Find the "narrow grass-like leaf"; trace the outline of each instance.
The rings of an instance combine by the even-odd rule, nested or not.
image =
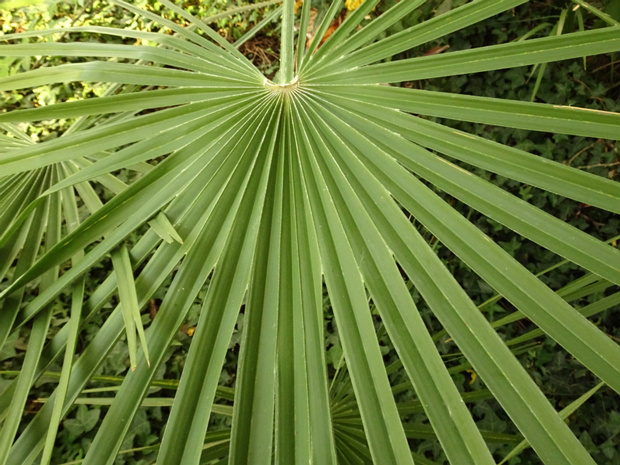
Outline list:
[[[203,305],[186,364],[188,368],[183,373],[169,422],[169,427],[164,435],[157,464],[177,463],[198,464],[200,457],[200,445],[206,432],[210,415],[209,411],[212,404],[221,368],[247,287],[256,244],[263,205],[270,181],[274,147],[279,120],[275,117],[275,121],[267,120],[263,125],[263,132],[247,147],[252,156],[252,168],[246,173],[255,175],[249,178],[249,184],[243,196],[239,212],[225,246],[220,266],[214,276]]]
[[[313,68],[319,66],[321,62],[328,62],[332,60],[348,56],[353,51],[364,45],[409,14],[423,4],[425,0],[411,0],[406,2],[399,2],[387,11],[383,13],[376,19],[363,27],[362,30],[357,32],[346,40],[342,40],[325,53],[322,53],[322,47],[313,59],[312,64]],[[342,26],[336,31],[338,32]]]
[[[134,163],[138,163],[182,150],[186,147],[199,147],[195,141],[208,139],[208,148],[221,139],[221,135],[208,138],[205,135],[219,130],[230,131],[230,124],[233,124],[258,104],[255,99],[247,99],[243,101],[239,101],[212,106],[209,110],[190,114],[187,118],[181,118],[177,121],[170,120],[171,126],[163,129],[150,138],[143,140],[109,155],[97,161],[90,166],[84,167],[79,171],[55,185],[45,193],[50,193],[68,186],[95,178]]]
[[[165,241],[169,243],[176,240],[179,244],[183,244],[183,240],[174,227],[163,212],[159,212],[154,219],[149,222],[149,224],[158,235]]]
[[[616,292],[582,308],[577,310],[585,317],[590,317],[606,310],[612,309],[620,305],[620,292]],[[545,332],[540,329],[536,329],[522,335],[507,341],[507,345],[511,346],[519,344],[544,336]]]
[[[279,7],[267,15],[258,23],[237,40],[234,43],[235,48],[239,49],[242,45],[250,40],[258,34],[265,26],[273,21],[282,15],[283,7]]]
[[[419,57],[357,68],[332,74],[325,73],[315,78],[307,78],[307,85],[360,84],[375,84],[416,80],[481,72],[576,58],[586,55],[614,52],[620,49],[620,25],[596,30],[566,34],[559,37],[550,37],[490,46],[438,55]]]
[[[270,465],[272,461],[276,375],[276,349],[278,345],[278,319],[282,307],[279,297],[281,281],[280,258],[283,254],[282,249],[286,244],[282,242],[282,211],[285,155],[281,144],[281,149],[275,154],[270,181],[266,195],[274,202],[264,204],[253,260],[252,273],[244,315],[244,330],[241,343],[234,409],[230,454],[230,463],[252,463]],[[290,306],[284,306],[284,311],[290,311]]]
[[[4,211],[0,215],[2,224],[6,225],[4,231],[0,236],[0,250],[9,249],[12,245],[10,242],[20,230],[23,234],[28,228],[23,226],[28,219],[32,219],[33,212],[38,208],[44,199],[39,197],[44,189],[49,185],[49,180],[47,177],[46,170],[37,170],[36,172],[27,174],[26,176],[14,176],[19,180],[3,193],[2,197],[6,202],[0,202],[0,208]],[[15,254],[4,253],[0,255],[0,279],[4,274],[15,257]],[[17,199],[16,205],[7,204],[10,199]]]
[[[184,209],[188,201],[199,216],[187,220],[192,233],[187,236],[181,250],[188,252],[188,256],[177,273],[147,337],[149,343],[152,365],[150,369],[140,365],[125,381],[91,448],[92,454],[88,459],[97,463],[112,455],[108,449],[117,450],[136,410],[136,406],[146,394],[149,384],[156,372],[157,367],[163,358],[173,337],[198,293],[219,257],[238,209],[246,181],[240,175],[229,179],[229,172],[236,169],[243,174],[250,172],[248,163],[238,165],[237,157],[228,157],[229,165],[228,169],[210,182],[211,173],[205,173],[208,177],[204,179],[198,178],[192,187],[198,187],[198,200],[196,194],[179,196],[176,206]],[[258,130],[254,122],[247,122],[244,133],[254,135]],[[217,204],[212,204],[207,208],[214,198],[221,199]],[[242,136],[238,142],[243,146],[246,136]],[[171,266],[162,278],[172,271]],[[149,291],[155,292],[157,284]],[[150,283],[149,279],[145,278],[145,283]],[[221,192],[225,185],[227,190]],[[164,259],[163,264],[168,265]],[[97,452],[103,450],[109,452]]]
[[[80,326],[85,286],[85,279],[81,279],[74,284],[72,291],[70,317],[67,327],[68,334],[62,368],[47,434],[41,460],[41,465],[46,465],[50,463],[57,435],[61,420],[73,365],[73,360]],[[61,193],[64,214],[68,231],[73,231],[79,225],[79,217],[77,203],[72,191],[69,189]],[[84,253],[78,253],[72,258],[72,262],[79,261]],[[33,378],[38,379],[36,371]]]
[[[32,221],[27,221],[23,230],[24,244],[22,251],[12,250],[10,255],[6,258],[12,257],[11,262],[19,253],[19,257],[14,270],[14,275],[23,274],[31,267],[36,260],[41,242],[44,236],[49,208],[49,199],[38,206],[32,215]],[[9,335],[21,306],[22,301],[26,290],[18,287],[15,292],[7,295],[2,304],[0,315],[0,346],[4,346]],[[7,268],[12,264],[9,262],[2,268]]]
[[[66,284],[71,279],[75,279],[88,269],[90,264],[98,260],[115,246],[131,231],[151,217],[171,200],[193,180],[205,171],[207,167],[213,168],[213,172],[206,171],[212,176],[217,172],[216,167],[225,161],[228,151],[244,139],[225,139],[240,132],[243,127],[247,138],[248,130],[244,121],[240,121],[215,140],[207,133],[193,142],[172,157],[168,157],[149,173],[134,183],[127,189],[110,201],[82,224],[80,228],[70,235],[51,252],[44,257],[13,283],[13,287],[31,279],[53,264],[60,263],[88,244],[106,234],[107,238],[89,252],[81,262],[63,275],[58,283]],[[187,169],[197,162],[203,156],[207,157],[199,170]],[[46,298],[53,292],[61,290],[60,286],[50,288]],[[10,286],[0,296],[12,291]],[[37,297],[43,299],[43,293]],[[209,145],[204,145],[208,139]],[[140,191],[140,196],[134,195]]]
[[[444,14],[418,24],[343,57],[333,63],[326,63],[315,69],[308,65],[309,71],[303,75],[309,77],[337,70],[351,69],[389,58],[397,54],[434,40],[517,6],[526,2],[528,0],[499,0],[491,2],[483,0],[469,2],[469,3]]]
[[[225,56],[236,59],[237,62],[245,68],[250,76],[254,76],[257,78],[262,78],[263,76],[253,64],[238,50],[223,37],[199,19],[180,7],[168,0],[162,0],[159,2],[187,20],[206,34],[217,44],[224,50],[228,52]],[[118,0],[115,0],[118,4]]]
[[[620,26],[620,23],[608,14],[600,10],[590,3],[586,2],[583,0],[571,0],[580,7],[581,7],[598,17],[606,23],[611,26]]]
[[[473,403],[494,398],[493,395],[487,388],[483,390],[480,390],[460,393],[463,403]],[[424,413],[424,408],[422,402],[418,400],[407,402],[402,402],[397,404],[400,414],[404,417],[416,413]]]
[[[182,88],[180,89],[171,89],[153,90],[146,92],[113,95],[100,97],[96,99],[90,99],[58,103],[54,105],[2,113],[0,115],[0,122],[26,122],[94,115],[162,108],[208,100],[217,100],[219,96],[230,101],[238,101],[237,97],[255,95],[257,90],[241,91],[235,92],[233,96],[229,90],[194,88]]]
[[[109,173],[105,173],[100,176],[94,177],[94,181],[100,184],[116,195],[124,191],[129,186],[117,177]],[[94,164],[84,158],[77,158],[63,163],[63,165],[72,165],[74,169],[71,172],[76,172],[81,169],[85,169]],[[81,186],[87,185],[91,185],[93,184],[82,183]],[[152,165],[149,165],[150,168],[145,172],[152,170]]]
[[[322,149],[314,144],[300,121],[296,119],[295,124],[302,139],[300,158],[302,159],[306,186],[319,239],[325,279],[334,307],[334,314],[356,392],[374,460],[381,463],[406,464],[413,462],[401,425],[390,420],[397,412],[377,344],[368,343],[377,340],[365,297],[365,289],[349,243],[322,178],[321,170],[316,164],[313,153]]]
[[[457,390],[449,376],[430,336],[424,328],[424,323],[414,304],[389,251],[365,210],[377,196],[387,198],[389,193],[380,187],[374,177],[359,163],[347,144],[335,131],[342,131],[346,125],[322,111],[315,109],[313,119],[317,125],[321,119],[326,121],[319,130],[331,146],[323,151],[331,155],[323,157],[323,173],[332,173],[333,179],[325,177],[344,224],[348,237],[352,238],[355,256],[360,257],[358,263],[376,306],[398,353],[415,387],[416,391],[423,401],[432,424],[450,460],[455,463],[473,464],[494,463],[492,458]],[[366,193],[362,186],[372,184],[374,192],[367,196],[357,197],[355,192]],[[333,129],[329,130],[327,124]]]
[[[248,71],[235,60],[226,55],[221,53],[221,49],[208,41],[199,44],[187,41],[175,36],[153,32],[95,26],[83,26],[79,27],[56,28],[21,32],[17,34],[6,34],[2,36],[2,40],[12,40],[33,37],[46,37],[50,35],[61,34],[82,33],[131,38],[137,39],[143,43],[153,42],[172,50],[180,51],[212,64],[219,68],[226,68],[233,74],[238,76],[248,76]],[[177,24],[173,23],[175,28],[179,28]],[[153,13],[143,11],[147,15]],[[201,37],[197,36],[200,42]]]
[[[369,108],[362,103],[354,105],[356,112],[347,112],[326,100],[322,100],[323,104],[366,134],[373,134],[372,139],[402,164],[438,187],[488,216],[562,256],[620,285],[620,250],[605,244],[482,179],[397,136],[388,129],[394,128],[406,137],[416,138],[418,133],[400,126],[384,124],[382,128],[361,115],[377,115],[373,107]],[[394,112],[390,121],[400,121],[400,113]]]
[[[96,143],[100,152],[115,147],[146,139],[148,134],[152,135],[161,132],[165,131],[182,123],[191,121],[204,115],[203,111],[218,106],[218,102],[202,102],[165,110],[135,118],[130,124],[122,122],[106,125],[55,139],[47,143],[12,151],[9,155],[0,158],[0,166],[6,175],[17,173],[77,157],[84,156],[85,147]]]
[[[35,143],[31,137],[26,134],[16,126],[11,124],[1,123],[0,127],[9,134],[10,134],[16,137],[12,138],[2,134],[2,138],[10,143],[5,147],[1,150],[4,152],[13,147],[10,146],[17,145],[31,145]]]
[[[283,2],[283,0],[269,0],[265,1],[231,8],[219,13],[212,15],[210,15],[202,20],[205,24],[209,24],[223,18],[230,17],[235,15],[246,11],[250,11],[258,9],[263,8]]]
[[[212,63],[207,62],[196,56],[164,49],[159,47],[103,43],[80,42],[68,43],[53,43],[16,44],[12,45],[0,45],[0,54],[13,57],[42,56],[63,56],[108,58],[142,60],[140,64],[150,63],[203,73],[207,76],[223,78],[233,81],[246,82],[255,82],[255,78],[251,75],[238,73],[223,66],[217,67]]]
[[[348,13],[345,20],[339,25],[318,49],[314,55],[312,62],[315,63],[322,59],[327,53],[337,47],[345,41],[349,35],[363,20],[372,10],[378,4],[380,0],[365,0],[353,11]],[[299,71],[303,74],[303,69]]]
[[[295,186],[302,186],[302,176],[299,163],[291,162],[289,174],[290,209],[291,265],[292,288],[291,293],[293,311],[292,316],[293,360],[295,399],[294,412],[280,412],[288,415],[295,414],[296,423],[294,436],[297,464],[304,465],[307,461],[304,452],[305,448],[310,448],[309,456],[313,462],[329,465],[337,463],[334,443],[330,408],[327,387],[326,364],[322,341],[324,340],[323,331],[322,286],[319,247],[314,229],[307,197]],[[300,153],[298,137],[290,137],[289,153]],[[280,353],[280,357],[287,358],[291,352],[286,352]],[[296,132],[291,132],[291,136],[295,136]]]
[[[343,0],[334,0],[331,4],[329,8],[325,13],[319,26],[316,30],[313,37],[308,46],[301,63],[297,63],[298,71],[304,68],[309,59],[313,56],[330,25],[335,16],[342,10]]]
[[[535,84],[533,88],[532,93],[530,100],[532,103],[535,99],[538,91],[542,82],[543,77],[547,67],[547,63],[543,63],[539,65],[535,66],[532,70],[532,75],[537,67],[538,69]],[[566,8],[561,10],[560,15],[558,21],[551,30],[550,35],[561,35],[565,24],[568,11]]]
[[[385,197],[375,197],[374,201],[382,206],[373,212],[373,221],[400,263],[437,316],[522,432],[528,437],[543,460],[554,463],[560,460],[576,464],[593,463],[590,457],[554,411],[520,364],[509,351],[471,301],[457,284],[427,243],[416,233],[412,234],[410,223],[395,204]],[[393,194],[404,200],[400,193],[409,190],[423,191],[426,187],[413,176],[409,174],[366,139],[357,133],[348,140],[362,161]],[[408,201],[404,205],[411,211],[416,211],[413,204]],[[391,210],[399,213],[386,218],[384,213]]]
[[[12,222],[19,223],[19,221],[15,221],[15,217],[29,210],[28,204],[34,201],[41,192],[41,186],[49,185],[49,170],[44,169],[29,173],[22,176],[17,176],[14,183],[7,183],[7,187],[4,191],[0,203],[0,222],[8,227],[13,226]]]
[[[187,87],[220,88],[218,89],[237,87],[241,90],[250,89],[263,82],[255,78],[253,81],[244,81],[201,73],[168,68],[160,68],[151,66],[125,63],[118,63],[102,61],[91,61],[93,62],[58,65],[52,68],[40,68],[0,79],[0,91],[8,91],[72,81],[95,82],[108,82],[149,86]]]
[[[299,302],[294,299],[300,295],[295,295],[294,282],[295,270],[292,269],[292,257],[295,252],[292,248],[292,231],[288,228],[281,230],[282,249],[279,261],[280,271],[280,286],[278,298],[280,302],[280,311],[277,323],[278,338],[276,371],[277,375],[277,387],[275,399],[274,464],[279,465],[311,462],[309,442],[310,438],[307,433],[308,415],[307,404],[297,410],[307,397],[302,380],[306,381],[305,358],[298,353],[302,341],[296,340],[296,336],[300,335],[302,328],[295,326],[295,314],[299,312]],[[283,119],[279,155],[283,161],[288,153],[295,153],[292,147],[292,130],[289,117]],[[290,213],[290,197],[289,193],[291,178],[289,178],[281,207],[285,217]],[[287,160],[285,171],[289,177],[292,160]],[[285,112],[290,115],[289,101]],[[300,362],[301,366],[296,366],[296,362]]]
[[[44,344],[47,333],[49,329],[52,314],[51,309],[45,309],[34,321],[30,335],[30,339],[24,360],[22,369],[16,384],[15,394],[13,396],[10,407],[0,432],[0,463],[4,465],[8,463],[8,459],[12,444],[19,427],[22,416],[22,412],[26,403],[30,389],[34,381],[34,374],[40,354]]]
[[[198,207],[187,215],[187,238],[182,248],[175,243],[160,248],[146,266],[136,281],[136,285],[141,305],[159,288],[178,262],[194,244],[208,217],[204,213],[202,208]],[[72,402],[82,391],[83,387],[120,337],[123,330],[123,322],[121,312],[118,308],[104,324],[76,364],[67,395],[68,401],[63,410],[64,415]],[[51,407],[46,404],[26,429],[12,450],[9,463],[13,465],[24,465],[32,463],[40,452],[45,438],[41,435],[49,421]],[[115,280],[109,278],[91,297],[85,305],[85,319],[98,311],[113,294]],[[64,326],[50,344],[48,354],[37,369],[37,377],[41,376],[46,368],[62,348],[67,336]],[[141,263],[156,244],[156,234],[147,235],[134,247],[136,263]],[[191,203],[181,194],[177,203],[183,213]],[[189,197],[197,198],[198,193],[189,192]],[[0,401],[5,399],[6,391],[0,395]],[[189,284],[184,281],[179,288]],[[206,237],[207,241],[213,242],[211,237]],[[197,272],[191,269],[191,277]],[[213,196],[210,192],[206,192],[207,197]],[[115,382],[115,378],[110,378],[109,382]],[[199,264],[204,262],[202,255]],[[180,321],[174,328],[178,328]]]
[[[522,182],[542,188],[551,192],[620,214],[620,184],[612,181],[517,149],[470,134],[459,131],[410,115],[392,111],[368,104],[356,105],[350,100],[332,96],[333,101],[364,114],[372,113],[374,122],[393,130],[420,145],[440,152],[473,165]]]
[[[410,439],[436,439],[436,433],[429,425],[421,424],[406,424],[404,427],[406,435]],[[511,444],[518,444],[521,438],[519,435],[500,433],[491,431],[480,431],[481,436],[486,441],[490,443]]]
[[[310,18],[311,2],[303,2],[301,9],[301,15],[298,35],[296,45],[296,69],[298,75],[299,71],[302,61],[303,63],[306,48],[307,34],[309,23]]]
[[[86,405],[109,406],[114,402],[114,398],[108,397],[79,397],[73,401],[73,405]],[[172,407],[174,399],[171,397],[147,397],[142,400],[140,406],[141,408],[152,407]],[[212,413],[229,417],[233,417],[233,407],[228,405],[218,404],[213,404]],[[35,401],[42,403],[49,401],[49,398],[39,398]],[[119,455],[123,452],[119,451]]]
[[[141,319],[140,308],[138,301],[129,253],[126,245],[123,244],[116,249],[112,251],[111,256],[117,283],[121,308],[125,325],[130,361],[131,370],[134,371],[137,365],[137,346],[136,333],[137,333],[143,350],[147,365],[150,365],[148,351]]]
[[[174,31],[187,42],[196,44],[206,49],[227,62],[229,66],[254,74],[258,79],[262,78],[260,72],[253,67],[248,65],[244,56],[242,59],[235,55],[236,50],[224,39],[202,23],[197,25],[213,39],[215,39],[216,44],[204,38],[189,28],[183,27],[172,21],[166,19],[156,14],[137,7],[121,0],[110,0],[114,3],[141,16],[152,20],[156,23],[169,28]],[[194,17],[190,16],[190,21],[196,24]],[[187,14],[181,9],[181,16],[187,16]],[[233,53],[226,53],[225,49]],[[178,8],[173,5],[173,9]],[[167,2],[168,6],[172,4]]]
[[[324,90],[326,97],[337,96],[346,96],[362,102],[385,106],[405,112],[465,121],[539,131],[544,129],[544,131],[615,140],[619,138],[620,114],[611,112],[566,106],[533,103],[432,91],[383,86],[364,87],[364,92],[348,87],[337,87]]]
[[[50,306],[34,320],[25,357],[20,374],[16,382],[16,388],[0,433],[0,464],[5,465],[8,459],[10,449],[19,428],[23,410],[29,393],[35,379],[34,377],[36,370],[51,322],[52,310]],[[49,207],[45,209],[46,218],[41,222],[47,226],[45,234],[45,246],[48,251],[61,239],[61,202],[60,195],[56,194],[49,199]],[[40,285],[42,289],[49,287],[57,277],[59,270],[57,266],[46,272],[42,277]],[[58,174],[55,169],[52,175],[52,181],[58,178]],[[35,245],[38,250],[39,242]],[[32,247],[36,244],[28,244]]]
[[[478,229],[457,213],[449,206],[426,188],[422,188],[423,183],[409,181],[409,187],[401,194],[391,190],[392,195],[400,202],[423,224],[488,283],[495,288],[527,316],[614,389],[620,393],[620,369],[611,361],[620,357],[620,348],[600,331],[542,283],[499,246],[491,241]],[[406,174],[402,170],[400,174],[393,173],[393,181],[386,185],[398,183],[405,185]]]
[[[34,218],[32,212],[29,212],[25,217],[23,222],[20,222],[19,228],[14,228],[16,229],[5,236],[7,240],[3,243],[0,242],[0,281],[4,281],[10,268],[27,241],[28,235]],[[4,339],[6,335],[2,332],[0,335],[0,339],[4,344]]]
[[[564,408],[558,414],[565,420],[595,394],[601,387],[605,386],[605,383],[601,382]],[[513,457],[519,454],[529,446],[528,442],[524,440],[515,447],[510,453],[506,455],[498,465],[501,465],[505,463]]]

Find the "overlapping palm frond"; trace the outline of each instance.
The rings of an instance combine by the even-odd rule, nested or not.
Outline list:
[[[429,121],[425,115],[617,140],[620,114],[375,85],[500,69],[620,50],[619,27],[383,63],[389,57],[522,4],[524,0],[478,0],[383,40],[377,37],[423,1],[403,1],[361,29],[357,27],[379,0],[365,0],[322,45],[301,35],[294,49],[294,1],[284,0],[282,66],[278,82],[269,81],[236,49],[201,21],[167,0],[159,1],[193,25],[188,29],[120,0],[113,2],[174,31],[175,35],[91,27],[66,30],[139,38],[157,45],[34,42],[0,45],[3,56],[56,55],[99,59],[23,72],[0,80],[0,91],[78,80],[137,86],[136,91],[0,114],[0,124],[62,118],[120,115],[40,144],[22,145],[20,137],[4,137],[12,146],[0,155],[0,215],[9,225],[0,238],[0,270],[8,278],[0,297],[1,337],[32,321],[33,327],[23,372],[0,396],[0,464],[33,464],[58,425],[124,332],[135,349],[135,369],[126,375],[85,458],[86,465],[113,464],[136,413],[147,396],[172,341],[202,288],[208,288],[158,453],[157,464],[240,463],[350,463],[411,464],[428,460],[411,452],[408,439],[436,434],[451,464],[495,464],[486,442],[488,434],[478,430],[416,307],[407,284],[410,280],[469,362],[545,464],[593,464],[593,460],[493,328],[413,225],[411,215],[493,288],[616,392],[620,392],[620,348],[584,317],[618,304],[617,292],[595,308],[574,309],[566,295],[552,291],[428,187],[428,182],[500,223],[587,270],[590,281],[608,287],[620,284],[620,252],[452,163],[451,158],[613,212],[620,212],[619,184],[528,153]],[[413,427],[397,420],[407,409],[395,400],[369,307],[369,298],[392,342],[430,425]],[[241,307],[245,316],[230,432],[209,431],[221,371]],[[330,298],[352,388],[347,395],[328,388],[323,331],[323,283]],[[141,176],[91,211],[78,227],[74,187],[85,200],[92,179],[116,183],[112,171],[148,163]],[[15,440],[28,389],[66,349],[64,379],[56,391]],[[80,326],[118,291],[121,302],[75,362],[72,356]],[[45,345],[51,302],[71,290],[75,308],[69,323]],[[134,340],[140,332],[139,311],[172,274],[173,278],[156,317],[144,336],[148,358]],[[111,253],[115,271],[83,302],[83,277]],[[335,0],[315,34],[320,38],[343,3]],[[7,41],[52,35],[52,30],[3,36]],[[40,278],[37,296],[22,306],[22,296]],[[152,226],[133,245],[128,237],[150,221]],[[309,21],[310,1],[301,10],[301,31]],[[45,224],[45,254],[38,254]],[[72,265],[56,276],[69,259]]]

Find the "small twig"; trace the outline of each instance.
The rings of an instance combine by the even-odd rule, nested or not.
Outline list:
[[[614,60],[616,61],[611,61],[608,63],[592,70],[591,69],[591,73],[595,73],[604,69],[608,67],[612,66],[616,64],[620,64],[620,60]]]
[[[590,165],[585,165],[579,166],[576,168],[581,169],[590,169],[598,167],[606,167],[604,168],[620,165],[620,161],[615,161],[617,162],[606,163],[602,163]]]
[[[567,162],[567,165],[570,166],[575,159],[580,155],[591,148],[594,147],[595,143],[593,143],[578,152]]]
[[[580,84],[586,88],[590,93],[592,92],[590,88],[582,81],[572,76],[569,76],[570,79]]]

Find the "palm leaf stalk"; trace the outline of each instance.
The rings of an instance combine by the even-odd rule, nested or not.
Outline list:
[[[167,0],[159,2],[192,25],[186,28],[120,0],[115,4],[170,29],[175,35],[95,27],[74,27],[65,31],[140,39],[143,45],[36,42],[29,39],[54,35],[54,30],[5,35],[0,50],[5,57],[51,56],[90,57],[93,61],[45,67],[0,79],[0,90],[11,91],[69,81],[109,82],[115,91],[101,97],[0,114],[8,149],[0,153],[0,214],[9,224],[0,236],[2,283],[0,341],[32,321],[33,332],[22,372],[0,395],[0,465],[34,464],[41,451],[49,461],[57,428],[126,330],[132,362],[83,461],[89,465],[113,464],[140,405],[147,405],[160,367],[179,328],[204,289],[200,315],[157,454],[157,464],[241,463],[358,463],[399,464],[430,463],[411,449],[408,438],[437,437],[450,464],[495,464],[487,441],[521,442],[520,436],[496,436],[478,429],[419,312],[408,285],[410,281],[487,387],[484,395],[496,399],[545,465],[595,463],[510,350],[408,217],[412,216],[520,312],[557,342],[612,389],[620,394],[620,348],[585,317],[617,303],[617,293],[580,311],[548,287],[430,189],[420,178],[591,273],[578,292],[620,285],[620,251],[568,225],[456,165],[451,158],[618,214],[620,186],[613,182],[528,153],[434,123],[415,114],[617,140],[620,115],[607,112],[382,86],[390,83],[494,70],[620,50],[619,26],[432,56],[382,62],[395,55],[520,5],[526,0],[477,0],[385,39],[377,37],[423,2],[400,2],[371,23],[358,27],[379,0],[365,0],[319,48],[319,41],[343,3],[333,1],[311,42],[295,31],[294,0],[285,0],[282,9],[282,60],[279,78],[273,82],[205,23]],[[211,431],[210,421],[224,390],[217,384],[241,308],[245,316],[230,431]],[[66,350],[59,387],[17,436],[28,390]],[[58,118],[95,118],[55,140],[28,145],[11,124]],[[323,289],[325,284],[347,365],[330,387],[324,347]],[[424,414],[431,426],[397,421],[404,410],[388,375],[401,366]],[[117,292],[121,301],[76,360],[72,356],[79,332]],[[66,291],[72,292],[71,320],[45,345],[52,303]],[[112,253],[115,271],[86,298],[82,295],[86,273]],[[143,335],[139,312],[172,275],[158,314]],[[369,301],[399,356],[398,365],[385,366]],[[104,204],[84,186],[94,178],[118,187]],[[113,171],[142,165],[142,174],[132,184],[117,186]],[[78,225],[73,188],[90,199],[90,215]],[[41,278],[37,296],[21,304],[32,282]],[[299,21],[303,32],[311,10],[305,1]],[[72,222],[63,237],[59,226],[63,215]],[[44,223],[47,227],[44,254],[38,254]],[[134,243],[128,239],[147,223],[151,225]],[[59,277],[58,268],[72,263]]]

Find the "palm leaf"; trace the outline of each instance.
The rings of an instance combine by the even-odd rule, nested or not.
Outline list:
[[[114,463],[140,406],[172,405],[158,452],[158,464],[240,463],[370,463],[393,464],[434,463],[412,449],[408,440],[437,438],[450,463],[482,464],[495,462],[486,443],[519,444],[521,435],[480,431],[465,404],[494,397],[545,464],[588,464],[595,463],[515,357],[530,339],[546,333],[616,391],[620,393],[619,346],[585,318],[618,303],[618,292],[578,310],[569,303],[620,284],[620,252],[456,165],[451,158],[613,212],[619,212],[619,184],[412,114],[609,139],[617,138],[620,116],[614,113],[374,85],[506,68],[620,50],[617,27],[381,63],[385,59],[519,5],[523,0],[475,1],[383,40],[378,37],[422,2],[401,2],[362,28],[357,27],[378,2],[367,0],[322,45],[318,43],[343,4],[333,1],[308,48],[302,33],[295,44],[294,1],[283,2],[281,74],[274,84],[203,21],[166,0],[160,3],[190,24],[187,29],[157,14],[117,0],[116,5],[172,30],[175,35],[88,26],[67,28],[67,35],[83,33],[139,39],[143,45],[77,42],[34,42],[59,32],[52,29],[4,36],[0,52],[11,57],[48,56],[90,57],[91,61],[44,67],[0,79],[0,90],[11,91],[68,81],[112,82],[106,96],[0,114],[5,147],[0,154],[0,220],[8,226],[0,235],[0,343],[31,321],[33,329],[23,370],[0,395],[0,464],[31,465],[42,451],[49,462],[56,432],[73,404],[88,402],[83,392],[123,334],[127,334],[132,371],[125,374],[113,400],[92,400],[110,405],[84,460],[87,465]],[[571,287],[554,292],[430,189],[429,183],[589,272]],[[491,325],[447,269],[411,219],[415,219],[519,311]],[[167,385],[156,378],[181,324],[196,303],[202,308],[174,399],[148,396],[151,388]],[[19,425],[28,392],[65,350],[59,386],[31,421]],[[445,333],[430,334],[411,293],[414,287],[466,359],[451,367],[434,345]],[[79,118],[63,137],[33,145],[13,124],[60,118]],[[323,299],[328,300],[345,355],[330,383],[324,343]],[[240,313],[244,324],[234,396],[217,384]],[[75,338],[117,293],[121,301],[74,362]],[[46,344],[53,303],[68,290],[73,294],[70,321]],[[472,396],[460,394],[450,375],[472,366],[489,389]],[[527,316],[540,328],[505,344],[494,328]],[[111,254],[115,270],[85,298],[82,290],[87,273]],[[157,291],[165,294],[156,318],[143,334],[140,313]],[[212,430],[212,414],[231,413],[229,406],[215,403],[219,396],[233,402],[231,429]],[[379,345],[387,337],[400,360],[386,367]],[[136,179],[127,185],[112,174],[118,169],[137,169]],[[76,191],[90,212],[78,226]],[[412,424],[405,416],[424,413],[431,424]],[[92,186],[97,182],[114,194],[102,200]],[[306,31],[310,1],[302,9],[301,30]],[[395,385],[393,377],[402,366],[406,381]],[[25,300],[34,282],[40,282],[36,296]],[[398,400],[406,390],[416,399],[409,403]]]

